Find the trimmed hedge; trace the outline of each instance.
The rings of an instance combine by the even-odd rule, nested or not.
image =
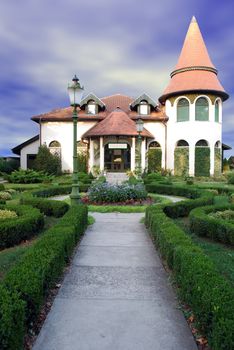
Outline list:
[[[66,185],[68,186],[55,186],[47,187],[47,188],[32,192],[33,195],[37,197],[50,197],[58,195],[69,194],[71,193],[72,187],[71,185]],[[89,184],[79,184],[79,191],[82,192],[87,192],[90,186]]]
[[[18,293],[14,292],[12,293],[7,290],[4,286],[0,285],[0,349],[5,350],[15,350],[22,349],[22,341],[24,334],[24,315],[25,309],[24,311],[25,303],[19,297]]]
[[[11,293],[18,293],[19,299],[25,303],[25,311],[23,317],[19,315],[18,322],[26,322],[27,325],[34,321],[39,312],[47,291],[50,287],[62,273],[63,269],[72,253],[75,246],[79,238],[83,233],[87,225],[87,218],[88,214],[87,207],[83,205],[77,205],[71,207],[67,213],[61,219],[57,225],[47,231],[38,239],[34,245],[29,248],[20,261],[7,275],[3,282],[4,287]],[[9,334],[6,327],[13,327],[9,321],[9,325],[0,323],[0,345],[4,341],[6,345],[6,349],[13,350],[17,349],[21,350],[23,347],[22,329],[20,328],[13,333]],[[17,347],[9,347],[15,337],[22,340]],[[6,333],[5,339],[2,335]]]
[[[37,209],[27,205],[6,205],[8,206],[1,205],[0,209],[12,210],[16,212],[19,218],[2,219],[0,222],[0,250],[20,243],[21,241],[26,240],[36,235],[39,230],[43,228],[44,224],[44,217],[42,213]]]
[[[204,236],[223,243],[234,245],[234,225],[224,220],[208,216],[209,213],[217,211],[223,211],[229,209],[234,210],[234,205],[224,205],[222,206],[212,206],[200,207],[192,210],[189,216],[190,222],[190,227],[191,231],[199,236]]]
[[[27,204],[37,208],[43,213],[48,216],[60,217],[64,215],[68,210],[70,206],[66,203],[61,201],[51,200],[26,196],[25,196],[20,199],[20,203],[23,204]]]
[[[189,187],[181,186],[168,185],[164,185],[156,183],[146,185],[146,190],[151,193],[165,194],[170,195],[180,196],[189,198],[191,200],[186,200],[175,203],[170,204],[165,206],[164,211],[168,216],[173,218],[187,216],[192,209],[201,206],[208,205],[213,203],[214,194],[211,192]]]
[[[217,271],[210,259],[203,253],[202,249],[195,245],[192,241],[165,213],[162,206],[151,206],[146,209],[146,224],[150,230],[154,240],[162,255],[166,260],[168,265],[173,271],[174,276],[177,282],[181,296],[185,302],[190,305],[200,324],[201,329],[207,335],[213,350],[220,350],[222,349],[229,350],[234,348],[234,340],[233,336],[234,322],[234,292],[231,286]]]

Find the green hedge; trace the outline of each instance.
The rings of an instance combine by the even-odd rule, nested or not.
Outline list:
[[[210,175],[210,148],[208,147],[195,147],[195,176],[204,176],[209,177]]]
[[[150,149],[149,148],[148,155],[148,172],[153,173],[151,172],[160,171],[162,167],[162,152],[161,148],[154,148]]]
[[[47,188],[32,192],[33,195],[39,197],[50,197],[58,195],[69,194],[71,193],[72,187],[73,186],[69,185],[67,186],[55,186],[47,187]],[[79,184],[79,191],[82,192],[87,192],[90,186],[89,184]]]
[[[223,243],[234,245],[234,225],[224,220],[208,216],[209,213],[217,211],[223,211],[229,209],[234,210],[234,205],[224,205],[222,206],[212,206],[200,207],[192,210],[189,216],[190,222],[190,228],[192,232],[200,236],[204,236]]]
[[[24,334],[24,315],[25,309],[24,311],[25,303],[19,297],[18,293],[8,291],[4,286],[0,285],[0,350],[15,350],[22,349],[22,341]]]
[[[87,225],[87,218],[88,214],[87,207],[83,205],[77,205],[70,208],[68,212],[61,219],[57,225],[47,231],[38,239],[34,245],[29,248],[20,261],[6,276],[3,282],[4,287],[11,293],[19,293],[19,299],[25,303],[25,311],[23,317],[18,317],[18,322],[24,322],[29,325],[33,322],[38,314],[48,289],[54,284],[57,278],[61,275],[62,271],[73,251],[79,238],[83,233]],[[0,345],[4,341],[8,350],[21,350],[23,347],[22,329],[20,328],[13,333],[8,333],[7,326],[14,327],[9,320],[10,325],[0,323],[1,334]],[[21,340],[20,346],[16,347],[10,346],[15,337]],[[4,335],[6,331],[6,335],[4,339]],[[11,304],[14,304],[13,299]]]
[[[187,176],[189,173],[189,147],[176,147],[174,153],[174,171],[176,176]]]
[[[43,213],[48,216],[60,217],[64,215],[68,210],[70,206],[66,203],[61,201],[51,200],[41,198],[37,198],[28,196],[24,196],[20,198],[20,203],[23,204],[27,204],[37,208]]]
[[[205,255],[201,249],[193,243],[191,239],[164,213],[162,206],[151,206],[146,209],[146,224],[149,228],[153,237],[155,243],[159,249],[163,257],[167,262],[169,267],[173,270],[174,276],[177,282],[181,296],[185,302],[189,304],[197,318],[200,324],[201,329],[208,337],[211,346],[213,350],[220,350],[222,349],[229,350],[234,348],[233,330],[234,328],[234,292],[231,286],[225,279],[220,276],[210,259]]]
[[[37,234],[37,233],[44,225],[44,217],[42,213],[37,209],[27,205],[6,205],[8,206],[1,205],[0,209],[6,209],[11,210],[16,212],[19,218],[9,219],[4,219],[0,221],[0,249],[3,249],[18,244],[22,241],[30,238]]]

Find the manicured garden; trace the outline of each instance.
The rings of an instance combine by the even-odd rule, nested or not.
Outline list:
[[[199,329],[206,335],[213,350],[230,349],[234,347],[232,332],[234,327],[233,290],[233,277],[234,210],[233,197],[234,189],[232,173],[226,179],[218,182],[201,179],[181,178],[159,173],[145,174],[142,181],[131,176],[128,182],[121,185],[108,185],[103,176],[96,180],[90,174],[78,173],[82,204],[70,208],[70,198],[60,201],[56,201],[48,197],[70,194],[71,190],[71,175],[64,175],[57,177],[34,173],[21,171],[12,173],[15,183],[0,184],[0,235],[0,280],[0,343],[2,349],[22,349],[24,333],[35,320],[50,288],[61,274],[87,224],[88,211],[107,212],[146,212],[146,222],[156,246],[171,271],[177,286],[180,299],[188,305],[195,317]],[[179,196],[188,198],[178,203],[172,203],[159,195]],[[40,182],[33,180],[39,176]]]

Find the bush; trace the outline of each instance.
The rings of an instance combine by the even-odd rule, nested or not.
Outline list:
[[[202,176],[209,177],[210,175],[210,148],[208,147],[195,147],[195,176]]]
[[[66,194],[70,194],[71,193],[72,187],[71,185],[66,185],[68,186],[53,186],[45,188],[40,190],[34,191],[31,193],[35,196],[40,197],[49,197]],[[87,192],[90,186],[89,184],[85,184],[79,183],[79,191],[82,192]]]
[[[3,201],[9,200],[13,199],[12,198],[11,194],[7,192],[0,192],[0,200],[5,200]]]
[[[24,310],[25,304],[22,300],[21,301],[17,292],[11,292],[1,285],[0,286],[0,349],[5,350],[19,350],[23,349],[24,322]]]
[[[153,149],[151,147],[148,152],[148,170],[151,174],[151,172],[160,171],[161,167],[162,156],[162,152],[161,148],[157,148]]]
[[[34,236],[43,227],[44,223],[44,218],[38,209],[34,208],[30,206],[22,205],[21,206],[17,205],[11,205],[5,206],[1,205],[0,209],[4,210],[6,209],[14,211],[19,216],[16,218],[5,219],[0,221],[0,249],[3,249],[7,247],[10,247],[19,243],[24,240],[26,240]]]
[[[190,226],[191,232],[196,234],[199,236],[203,236],[208,237],[214,240],[227,244],[234,245],[234,223],[229,222],[224,220],[221,214],[217,215],[216,212],[223,212],[227,210],[227,209],[232,210],[232,214],[234,219],[234,205],[225,205],[221,206],[212,206],[200,207],[192,210],[189,216],[190,220]],[[207,214],[212,214],[212,216]]]
[[[230,184],[234,185],[234,171],[231,172],[227,174],[228,184]]]
[[[61,173],[61,160],[59,155],[57,154],[52,154],[49,148],[45,145],[43,145],[39,147],[38,153],[34,162],[34,166],[35,170],[42,171],[51,175],[60,175]]]
[[[1,182],[0,184],[0,191],[5,191],[5,188],[3,184]]]
[[[52,181],[53,177],[49,176],[45,173],[42,171],[37,171],[30,169],[25,170],[21,169],[16,171],[15,171],[10,175],[8,177],[9,182],[14,183],[23,183],[27,184],[34,183],[48,182]]]
[[[37,198],[29,196],[25,196],[20,199],[20,203],[30,205],[37,208],[44,214],[48,216],[60,217],[64,215],[68,210],[69,209],[69,205],[67,203],[59,201],[53,200],[49,200],[41,198]]]
[[[141,184],[135,185],[121,184],[123,185],[113,185],[106,183],[102,183],[98,184],[95,184],[91,186],[89,190],[88,195],[90,202],[97,203],[113,203],[124,202],[128,200],[141,200],[147,198],[147,193],[144,188]]]
[[[145,176],[144,179],[145,184],[146,184],[150,183],[164,180],[163,175],[162,177],[161,173],[157,172],[153,173],[151,173]]]
[[[4,210],[0,209],[0,220],[12,218],[17,218],[17,214],[13,211],[8,210]]]
[[[13,171],[18,169],[19,167],[19,163],[18,161],[13,159],[9,160],[5,160],[2,158],[0,158],[0,172],[9,174]]]
[[[233,302],[234,292],[232,288],[226,280],[220,276],[210,259],[203,253],[202,249],[195,245],[191,240],[171,219],[166,216],[162,206],[151,206],[146,209],[146,223],[150,230],[153,237],[154,241],[168,265],[173,271],[174,276],[178,284],[180,294],[183,300],[192,308],[193,312],[198,320],[202,331],[207,335],[213,350],[217,350],[224,349],[228,350],[233,348],[234,308]]]
[[[6,276],[3,282],[4,286],[12,293],[18,292],[20,298],[25,304],[25,315],[26,324],[29,325],[34,321],[38,313],[48,290],[54,283],[63,270],[64,267],[72,253],[77,241],[84,231],[87,225],[87,207],[83,205],[77,205],[70,208],[69,210],[59,222],[59,223],[52,228],[48,230],[37,240],[33,246],[29,247],[25,254],[19,262]],[[8,345],[16,335],[18,336],[18,330],[14,333],[8,334]]]

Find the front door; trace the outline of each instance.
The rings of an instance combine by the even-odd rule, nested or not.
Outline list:
[[[105,147],[105,151],[104,164],[106,170],[112,172],[123,172],[129,169],[130,169],[130,147],[128,144],[126,149],[113,149],[109,148],[107,143]]]

